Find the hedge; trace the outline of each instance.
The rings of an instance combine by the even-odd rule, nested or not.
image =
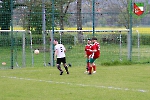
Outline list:
[[[73,45],[74,43],[74,36],[69,34],[63,34],[61,38],[61,42],[64,44],[68,44]],[[11,37],[8,36],[8,37],[1,36],[0,39],[0,44],[1,48],[3,46],[11,46]],[[40,35],[33,35],[32,38],[32,43],[35,44],[41,44],[42,46],[43,42],[43,37]],[[15,46],[22,46],[22,42],[23,43],[22,37],[14,37],[13,40],[13,42]],[[25,37],[26,45],[30,45],[30,41],[31,42],[30,36],[26,35],[28,36]],[[54,38],[58,40],[60,43],[60,38],[59,34],[55,34]],[[50,40],[50,38],[51,37],[47,36],[46,36],[45,40],[46,38],[46,43],[49,44]]]

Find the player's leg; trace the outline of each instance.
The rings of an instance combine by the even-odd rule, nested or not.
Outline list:
[[[90,74],[88,75],[92,74],[92,67],[94,60],[93,58],[90,58],[89,63],[90,61],[89,72],[88,74]]]
[[[60,64],[57,64],[57,68],[60,72],[60,76],[61,75],[63,74],[63,70],[61,68]]]
[[[67,67],[66,63],[63,64],[67,74],[69,74],[68,65]]]
[[[86,71],[83,73],[87,73],[90,65],[89,58],[87,58],[86,63],[87,63],[86,66]]]
[[[90,65],[89,70],[89,74],[92,74],[92,70],[94,63],[94,61],[97,59],[91,58],[90,59]],[[96,71],[96,68],[95,69]]]
[[[63,73],[63,69],[62,71],[60,64],[61,66],[61,58],[57,58],[57,68],[60,72],[60,75],[64,74]]]
[[[62,62],[67,73],[68,75],[69,73],[68,66],[66,64],[66,58],[64,58],[66,57],[62,58]]]
[[[96,73],[96,67],[95,63],[92,64],[93,72],[94,73]]]

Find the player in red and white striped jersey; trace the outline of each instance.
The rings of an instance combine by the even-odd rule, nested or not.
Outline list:
[[[87,66],[86,64],[86,69],[85,73],[87,73],[90,66],[90,61],[89,63],[90,56],[92,53],[91,51],[90,53],[91,47],[91,39],[89,39],[88,38],[87,43],[85,46],[85,56],[87,59],[86,60]]]
[[[90,53],[91,51],[92,53],[90,56],[90,64],[89,71],[89,75],[92,74],[92,67],[93,69],[93,73],[96,73],[96,67],[95,63],[94,63],[96,59],[100,57],[100,45],[97,41],[97,38],[93,37],[92,40],[93,45],[91,47]]]

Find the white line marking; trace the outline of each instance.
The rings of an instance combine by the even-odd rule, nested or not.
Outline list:
[[[92,87],[101,88],[112,89],[117,90],[130,91],[140,92],[144,92],[145,93],[150,91],[148,90],[140,89],[136,89],[122,88],[110,86],[106,87],[108,86],[103,86],[91,85],[81,84],[77,84],[65,82],[58,82],[47,80],[49,81],[44,80],[40,80],[27,78],[22,78],[7,76],[0,76],[3,78],[8,78],[13,79],[24,80],[31,81],[44,82],[51,83],[62,84],[75,85],[85,87]]]

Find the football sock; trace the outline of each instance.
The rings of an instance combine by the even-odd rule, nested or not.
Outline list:
[[[57,65],[57,69],[62,72],[62,70],[60,66],[61,65]]]
[[[96,71],[96,65],[91,66],[93,67],[93,71]]]
[[[90,63],[88,61],[87,66],[87,71],[89,71]]]
[[[86,67],[86,71],[88,71],[88,67]]]
[[[68,68],[69,67],[65,66],[64,67],[66,71],[67,72],[68,72]]]
[[[92,72],[92,67],[89,67],[89,74],[93,73]]]

